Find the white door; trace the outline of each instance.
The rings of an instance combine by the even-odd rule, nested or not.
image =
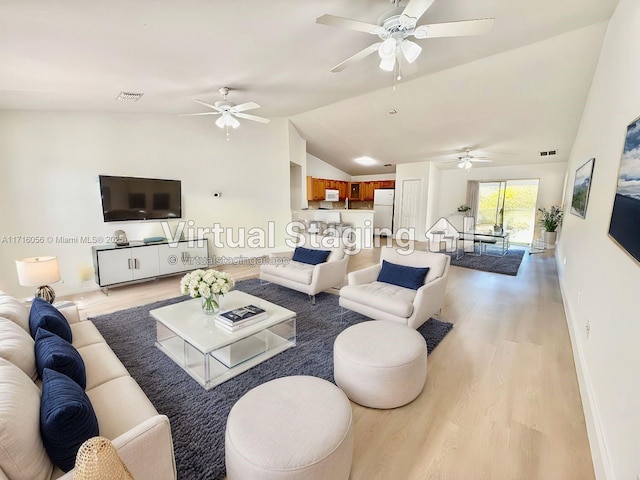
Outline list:
[[[133,265],[133,279],[140,279],[158,276],[159,272],[158,245],[154,245],[152,246],[145,246],[133,248],[131,250],[131,254]]]
[[[100,286],[110,285],[130,281],[133,279],[133,263],[131,257],[131,253],[132,249],[126,248],[124,249],[102,250],[97,252]]]
[[[409,239],[415,239],[415,235],[418,225],[419,203],[422,179],[414,179],[410,180],[402,180],[402,195],[400,208],[401,212],[400,223],[400,228],[407,230]],[[407,235],[406,233],[403,233],[403,237]]]

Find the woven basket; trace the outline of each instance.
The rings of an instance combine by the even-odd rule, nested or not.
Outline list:
[[[82,444],[79,449],[76,458],[74,473],[74,480],[134,480],[131,474],[120,458],[113,444],[106,438],[97,436],[89,439]]]

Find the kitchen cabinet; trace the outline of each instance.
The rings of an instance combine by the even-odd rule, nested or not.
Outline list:
[[[377,188],[384,189],[395,189],[395,180],[382,180],[384,181],[380,181],[380,186]]]
[[[339,197],[340,201],[344,201],[348,196],[349,190],[349,182],[344,181],[340,181],[338,187],[339,193]]]
[[[324,200],[325,198],[326,180],[323,179],[313,178],[313,200]]]
[[[313,193],[313,179],[311,176],[307,176],[306,179],[306,197],[307,201],[311,201],[314,200]]]
[[[362,185],[361,182],[350,182],[349,185],[349,199],[352,200],[361,200],[362,189],[361,188]]]
[[[373,201],[374,197],[374,182],[363,182],[362,185],[361,190],[361,194],[362,200],[367,201]]]

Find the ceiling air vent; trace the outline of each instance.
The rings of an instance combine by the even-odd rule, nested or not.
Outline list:
[[[540,156],[552,156],[557,154],[557,151],[555,150],[550,150],[548,151],[543,151],[539,152],[540,154]]]
[[[121,92],[117,95],[116,100],[134,102],[139,100],[143,95],[143,93],[125,92]]]

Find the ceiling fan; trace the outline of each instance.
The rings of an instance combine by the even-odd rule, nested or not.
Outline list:
[[[180,116],[215,115],[220,115],[215,123],[218,127],[227,129],[228,136],[228,127],[236,128],[240,126],[240,122],[235,117],[267,124],[271,121],[269,119],[244,113],[243,112],[261,107],[256,102],[248,102],[238,105],[226,99],[230,89],[227,87],[223,87],[218,90],[223,97],[223,100],[215,102],[215,104],[211,104],[198,99],[193,100],[216,111],[209,112],[186,114]]]
[[[493,161],[485,157],[472,155],[470,149],[466,149],[463,154],[457,157],[457,159],[448,161],[442,162],[443,164],[452,163],[457,163],[458,168],[467,170],[471,169],[474,163],[489,163]]]
[[[418,40],[430,38],[475,35],[486,33],[492,26],[494,19],[490,18],[421,25],[417,26],[418,20],[436,0],[410,0],[404,8],[398,6],[399,0],[390,0],[395,7],[381,16],[376,25],[332,15],[326,14],[316,19],[317,23],[349,29],[377,35],[381,41],[369,46],[332,68],[330,72],[339,72],[377,51],[381,60],[379,67],[386,71],[394,71],[401,57],[409,63],[414,63],[423,49],[416,43],[408,39],[412,36]]]

